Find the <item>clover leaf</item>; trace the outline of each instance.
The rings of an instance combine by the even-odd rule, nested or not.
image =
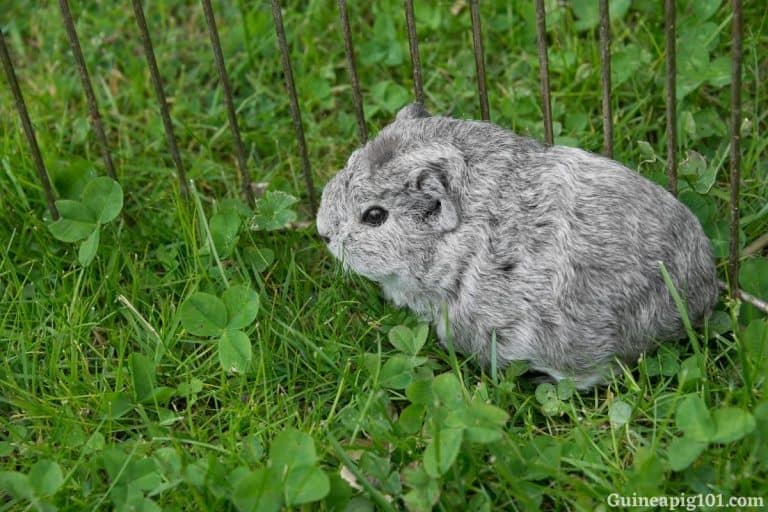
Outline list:
[[[241,330],[255,321],[259,308],[259,296],[254,290],[242,285],[235,285],[224,291],[220,297],[209,293],[197,292],[187,297],[180,307],[180,319],[183,327],[191,334],[202,337],[217,337],[219,360],[222,368],[226,371],[234,373],[243,373],[247,371],[252,359],[252,348],[249,337]]]
[[[255,206],[255,213],[251,221],[253,229],[270,231],[280,229],[296,220],[297,214],[290,207],[298,201],[298,199],[282,191],[267,191],[263,197],[258,200]]]
[[[703,399],[695,394],[688,394],[678,403],[675,420],[678,430],[682,432],[684,436],[674,438],[670,443],[667,450],[667,457],[671,468],[675,471],[680,471],[691,465],[707,447],[710,443],[730,443],[738,440],[754,431],[756,427],[755,417],[749,412],[741,408],[727,406],[710,411]]]
[[[60,215],[59,219],[48,225],[48,229],[55,238],[63,242],[72,243],[82,241],[78,253],[78,261],[84,267],[88,266],[94,259],[99,245],[101,226],[110,222],[118,216],[123,206],[123,192],[121,186],[115,181],[108,177],[97,177],[88,182],[82,192],[80,200],[61,199],[55,203]]]
[[[108,177],[97,177],[90,181],[85,187],[82,194],[82,203],[94,214],[98,224],[105,224],[110,222],[118,216],[123,206],[123,194],[122,189],[117,182]]]

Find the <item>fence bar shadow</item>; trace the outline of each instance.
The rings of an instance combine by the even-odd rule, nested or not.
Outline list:
[[[48,209],[53,220],[58,220],[60,216],[55,204],[55,196],[43,161],[32,124],[30,120],[23,96],[21,92],[2,30],[0,30],[0,57],[12,94],[15,106],[19,115],[25,135],[27,139],[34,164],[45,195]]]
[[[537,42],[542,101],[542,109],[544,124],[544,129],[545,139],[548,144],[554,144],[553,136],[551,104],[549,78],[546,33],[546,15],[545,11],[544,0],[535,0],[536,16]]]
[[[742,53],[743,24],[742,0],[732,0],[733,10],[732,28],[731,71],[731,109],[730,174],[730,226],[728,274],[731,295],[735,297],[739,290],[739,225],[740,165],[741,161],[740,146],[741,111]]]
[[[136,21],[141,37],[150,73],[151,80],[155,91],[160,112],[166,135],[168,146],[178,174],[178,180],[183,197],[189,197],[189,191],[185,169],[182,162],[173,130],[172,123],[164,91],[143,9],[141,4],[141,0],[132,0],[132,3]]]
[[[69,0],[59,0],[59,4],[64,25],[68,36],[70,47],[76,62],[78,71],[86,97],[90,115],[90,123],[95,135],[100,148],[106,171],[109,177],[116,181],[118,180],[116,174],[110,152],[102,122],[97,100],[87,68],[69,5]]]
[[[424,105],[425,103],[425,97],[423,85],[421,64],[415,22],[415,18],[413,4],[413,0],[404,0],[405,11],[409,45],[411,60],[415,95],[416,101]]]
[[[235,147],[235,151],[240,178],[242,195],[249,205],[254,205],[254,200],[250,175],[247,165],[247,159],[237,121],[237,117],[230,83],[227,72],[214,15],[210,0],[201,0],[215,62],[224,95],[229,124]]]
[[[676,157],[677,141],[676,129],[677,125],[676,118],[676,9],[675,0],[665,0],[665,35],[666,57],[666,102],[667,162],[668,189],[673,195],[677,195],[677,161]]]
[[[315,192],[305,138],[301,115],[299,107],[296,89],[290,61],[290,56],[285,33],[281,10],[281,5],[279,0],[271,0],[273,18],[280,51],[283,70],[286,84],[286,88],[289,96],[291,113],[301,156],[303,168],[303,172],[308,194],[311,209],[313,216],[317,209]]]
[[[486,84],[486,76],[484,62],[484,53],[481,29],[481,22],[479,8],[479,0],[470,0],[470,7],[473,43],[476,67],[477,83],[482,120],[490,121],[488,98]]]
[[[600,50],[601,72],[602,107],[603,129],[604,133],[603,148],[603,154],[613,159],[613,132],[611,98],[611,52],[610,48],[611,42],[609,9],[608,0],[599,0],[599,16],[600,20],[599,25]]]
[[[348,70],[352,91],[359,136],[361,144],[365,144],[368,139],[367,128],[365,122],[364,108],[356,66],[356,61],[349,20],[347,4],[346,0],[338,0],[338,4],[339,8]]]

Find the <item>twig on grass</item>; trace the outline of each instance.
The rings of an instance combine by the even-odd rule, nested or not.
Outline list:
[[[300,231],[308,229],[314,226],[314,221],[301,221],[291,222],[271,231]],[[259,229],[255,227],[251,227],[251,231],[259,231]]]
[[[738,289],[735,297],[755,307],[768,314],[768,302],[754,296],[740,289]],[[722,281],[718,281],[719,286],[722,290],[727,291],[729,290],[728,285]]]
[[[385,511],[394,512],[394,509],[384,495],[375,488],[365,477],[346,453],[343,448],[329,432],[326,437],[344,466],[353,474],[361,486],[366,490],[381,509]]]
[[[212,254],[218,269],[226,288],[229,288],[229,282],[227,278],[216,248],[205,213],[194,183],[194,180],[189,180],[189,189],[191,190],[198,216],[208,243],[210,252]]]
[[[765,249],[768,244],[768,232],[762,235],[750,244],[743,250],[741,254],[741,259],[746,258],[756,254],[762,253],[763,249]]]
[[[157,340],[161,346],[164,346],[164,343],[158,332],[155,329],[141,314],[137,309],[124,295],[120,294],[116,299],[121,303],[133,313],[137,319]]]

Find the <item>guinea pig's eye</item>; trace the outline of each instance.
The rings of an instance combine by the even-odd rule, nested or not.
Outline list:
[[[374,226],[379,226],[385,222],[389,213],[384,209],[378,206],[374,206],[369,208],[363,213],[362,218],[362,222],[369,225]]]

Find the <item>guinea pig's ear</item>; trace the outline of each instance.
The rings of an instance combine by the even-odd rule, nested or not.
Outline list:
[[[411,207],[415,209],[424,220],[441,232],[448,232],[457,228],[459,223],[459,215],[455,201],[451,193],[446,174],[439,169],[431,167],[415,169],[409,174],[407,187],[413,200]]]
[[[415,102],[404,107],[397,113],[396,117],[396,121],[400,121],[404,120],[420,118],[431,117],[431,115],[424,107],[421,103]]]

